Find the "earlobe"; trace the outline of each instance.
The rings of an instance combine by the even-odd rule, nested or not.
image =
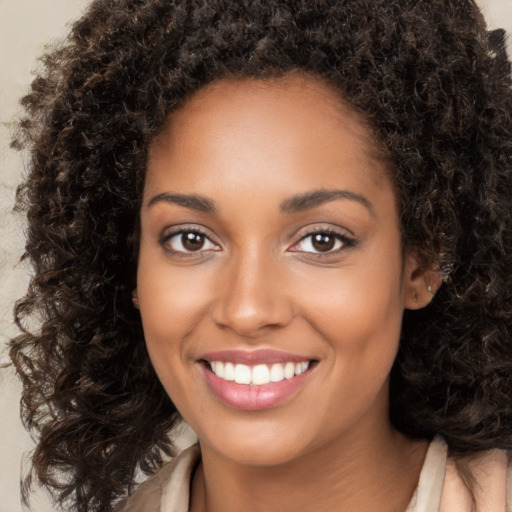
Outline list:
[[[139,303],[138,298],[137,289],[134,289],[132,292],[132,300],[133,306],[137,309],[139,309]]]
[[[404,306],[408,309],[420,309],[428,305],[443,282],[443,278],[440,270],[436,267],[430,267],[422,265],[415,254],[411,254],[406,257],[404,272]]]

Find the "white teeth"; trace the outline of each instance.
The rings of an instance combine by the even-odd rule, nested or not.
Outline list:
[[[224,374],[223,378],[228,381],[234,381],[235,379],[235,367],[232,363],[228,362],[224,364]]]
[[[215,361],[211,363],[212,369],[213,372],[218,376],[222,378],[224,378],[224,363],[220,361]]]
[[[287,380],[288,379],[292,378],[295,374],[295,364],[291,362],[287,362],[284,368],[284,376]]]
[[[267,365],[263,364],[253,366],[252,375],[252,379],[251,383],[254,385],[259,385],[268,384],[270,381],[270,372]]]
[[[300,363],[297,363],[295,366],[295,375],[299,375],[307,370],[309,366],[309,362],[304,362]]]
[[[237,364],[235,367],[234,381],[239,384],[251,384],[251,369],[249,366],[242,364]]]
[[[289,362],[284,364],[280,363],[276,363],[271,366],[264,364],[259,364],[252,367],[244,364],[234,364],[230,362],[215,361],[211,361],[210,366],[214,374],[223,379],[229,381],[234,381],[239,384],[260,385],[268,384],[271,382],[279,382],[285,379],[290,379],[305,372],[309,368],[310,362],[308,361],[297,363]]]
[[[278,364],[273,364],[270,371],[270,378],[271,382],[278,382],[284,379],[284,369],[282,364],[276,363]]]

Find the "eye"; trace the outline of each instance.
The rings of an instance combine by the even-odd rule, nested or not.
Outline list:
[[[328,231],[316,231],[316,232],[305,235],[289,250],[292,252],[299,252],[319,254],[333,253],[341,251],[342,249],[350,247],[354,245],[354,241],[351,239],[341,234]]]
[[[166,234],[161,241],[161,245],[166,249],[174,253],[193,253],[207,251],[216,251],[220,249],[218,245],[214,244],[205,234],[194,230],[180,230],[180,231]]]

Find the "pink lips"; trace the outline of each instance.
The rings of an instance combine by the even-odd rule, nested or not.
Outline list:
[[[228,361],[237,364],[245,364],[250,365],[263,364],[284,363],[290,361],[296,363],[310,360],[309,358],[302,356],[287,353],[273,350],[258,350],[254,351],[232,350],[228,350],[224,351],[211,352],[203,355],[199,359],[210,361]]]
[[[303,387],[310,375],[309,371],[288,379],[261,385],[254,385],[240,384],[220,378],[208,368],[204,361],[220,361],[253,366],[260,364],[265,364],[269,365],[289,362],[298,363],[311,360],[307,357],[271,350],[261,350],[257,351],[221,351],[205,354],[200,358],[203,362],[201,366],[203,374],[210,389],[217,397],[221,401],[226,405],[233,408],[248,411],[256,411],[275,407],[284,402]]]

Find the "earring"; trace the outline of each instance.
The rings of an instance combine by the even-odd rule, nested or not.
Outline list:
[[[427,287],[427,291],[431,294],[433,294],[433,290],[431,285],[428,285]]]

